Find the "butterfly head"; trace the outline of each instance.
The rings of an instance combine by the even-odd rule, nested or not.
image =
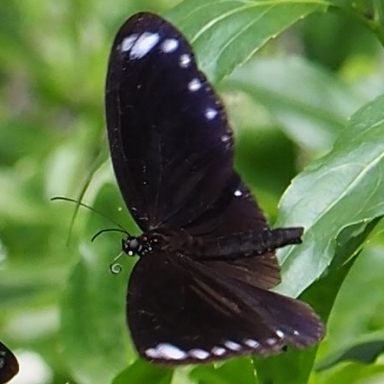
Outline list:
[[[124,240],[122,244],[123,252],[130,256],[134,256],[136,255],[140,257],[144,256],[153,250],[153,246],[158,242],[157,238],[143,234],[138,237],[133,236],[129,236]]]
[[[129,236],[124,240],[123,239],[122,246],[123,250],[127,255],[131,256],[138,255],[140,256],[143,249],[144,245],[140,239],[139,237]]]

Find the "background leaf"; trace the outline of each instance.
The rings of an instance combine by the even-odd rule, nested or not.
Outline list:
[[[304,2],[299,0],[295,1],[259,1],[255,0],[243,1],[194,0],[182,3],[166,14],[190,40],[197,52],[199,65],[211,81],[217,82],[230,73],[237,66],[244,63],[258,50],[270,40],[276,37],[286,29],[313,12],[325,11],[330,4],[324,1]]]
[[[384,352],[384,336],[382,333],[381,335],[377,335],[375,340],[371,335],[369,337],[365,337],[366,340],[357,340],[354,344],[347,347],[335,354],[321,361],[316,367],[317,370],[322,370],[330,368],[337,364],[347,361],[353,361],[358,362],[364,364],[369,364],[374,362],[378,357],[378,356]]]
[[[302,174],[294,180],[292,184],[283,197],[281,204],[282,215],[278,225],[288,225],[294,223],[301,225],[306,229],[302,245],[282,251],[280,255],[284,277],[284,281],[279,287],[280,291],[292,295],[297,295],[322,274],[329,265],[334,255],[337,236],[342,229],[352,224],[359,224],[363,228],[371,221],[383,215],[384,211],[383,197],[384,191],[384,185],[381,175],[384,162],[384,143],[382,139],[382,133],[384,129],[383,111],[384,105],[384,98],[380,97],[364,107],[353,116],[350,123],[337,140],[332,151],[327,155],[308,166]],[[313,255],[320,255],[315,259]]]
[[[138,360],[136,362],[126,369],[113,380],[112,384],[124,384],[128,383],[133,384],[149,383],[168,384],[172,383],[173,369],[159,366],[154,366],[144,361]]]
[[[255,366],[257,370],[260,384],[266,384],[270,383],[279,384],[296,384],[307,383],[313,366],[317,351],[317,345],[308,350],[302,351],[288,348],[287,352],[274,356],[270,357],[264,360],[260,359],[254,359]],[[316,282],[304,292],[301,298],[312,306],[326,324],[331,310],[341,285],[343,284],[344,280],[355,260],[351,260],[349,263],[334,271],[324,278]]]
[[[214,365],[205,365],[194,368],[191,372],[190,377],[200,384],[230,384],[235,382],[239,384],[243,384],[256,383],[256,374],[250,358],[239,358]]]
[[[364,101],[364,97],[358,95],[331,74],[318,67],[313,66],[297,57],[288,57],[283,61],[279,59],[261,58],[253,61],[236,72],[227,83],[230,88],[242,91],[249,95],[252,99],[266,107],[271,116],[299,146],[316,153],[324,153],[329,150],[337,137],[343,129],[350,115],[358,109]]]

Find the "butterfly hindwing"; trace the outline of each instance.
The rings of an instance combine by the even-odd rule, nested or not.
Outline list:
[[[306,304],[250,285],[235,279],[224,277],[185,256],[160,253],[139,259],[133,271],[129,283],[127,309],[127,314],[132,337],[140,355],[149,360],[165,364],[186,364],[204,362],[236,356],[252,354],[266,356],[276,353],[289,343],[300,348],[310,345],[322,335],[323,329],[318,318]]]

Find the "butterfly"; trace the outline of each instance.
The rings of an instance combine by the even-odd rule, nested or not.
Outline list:
[[[235,356],[253,355],[266,356],[278,353],[288,345],[300,348],[312,346],[324,337],[323,322],[308,305],[300,301],[269,291],[280,282],[280,270],[274,250],[285,245],[301,243],[302,227],[271,229],[252,194],[233,167],[233,136],[223,104],[203,73],[198,68],[191,46],[183,35],[166,20],[152,13],[143,12],[134,15],[125,22],[116,35],[109,58],[105,95],[107,130],[113,167],[122,196],[132,216],[143,232],[140,236],[128,236],[123,241],[123,252],[139,256],[129,280],[127,298],[127,320],[133,341],[140,356],[152,362],[164,364],[191,364],[220,360]]]
[[[0,341],[0,384],[6,383],[14,377],[18,373],[19,369],[18,361],[13,353]]]

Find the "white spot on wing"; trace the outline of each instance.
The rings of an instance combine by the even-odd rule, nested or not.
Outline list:
[[[142,58],[151,51],[153,47],[157,44],[160,38],[159,34],[158,33],[154,33],[144,32],[145,33],[141,34],[131,48],[130,53],[130,57],[133,59],[140,59]]]
[[[234,192],[234,196],[239,197],[243,195],[241,194],[243,194],[241,190],[237,189],[239,190],[237,190]]]
[[[294,330],[293,333],[296,337],[297,336],[299,335],[299,332],[296,330]]]
[[[162,358],[168,360],[181,360],[186,358],[188,354],[177,347],[171,344],[167,343],[160,343],[154,348],[150,348],[148,349],[144,352],[148,357],[156,359]]]
[[[284,333],[283,331],[279,330],[278,331],[277,329],[276,334],[279,338],[283,338],[285,334]]]
[[[159,354],[157,350],[158,349],[152,348],[150,348],[144,351],[144,352],[147,357],[152,358],[154,359],[159,358]]]
[[[233,351],[239,351],[241,349],[241,345],[235,342],[231,341],[226,341],[224,344],[227,348]]]
[[[205,111],[205,115],[207,119],[211,120],[215,118],[218,112],[218,111],[212,108],[210,108],[208,107]]]
[[[189,351],[189,355],[194,358],[201,360],[203,360],[209,357],[210,355],[207,351],[200,349],[193,349]]]
[[[278,339],[274,338],[268,338],[266,341],[267,344],[271,346],[275,345],[276,343],[277,345]]]
[[[119,47],[122,52],[125,52],[130,50],[137,39],[138,38],[138,34],[134,34],[129,36],[124,39]]]
[[[180,62],[180,66],[183,68],[184,68],[188,67],[191,62],[191,58],[190,55],[186,54],[182,54],[180,57],[179,62]]]
[[[199,79],[195,78],[196,79],[191,80],[188,85],[188,89],[192,92],[194,92],[200,89],[202,84],[201,83]]]
[[[261,344],[255,340],[251,339],[246,339],[245,341],[244,339],[244,344],[248,346],[248,347],[255,348],[256,348]]]
[[[168,39],[164,40],[162,44],[161,43],[161,48],[164,53],[170,53],[174,51],[178,48],[179,44],[179,43],[176,39],[170,38],[172,39]]]
[[[220,347],[216,346],[214,347],[213,347],[211,351],[212,353],[213,354],[217,356],[221,356],[225,354],[226,351],[225,348]]]
[[[231,139],[229,135],[225,135],[221,136],[221,141],[224,143],[228,143],[230,140]]]

